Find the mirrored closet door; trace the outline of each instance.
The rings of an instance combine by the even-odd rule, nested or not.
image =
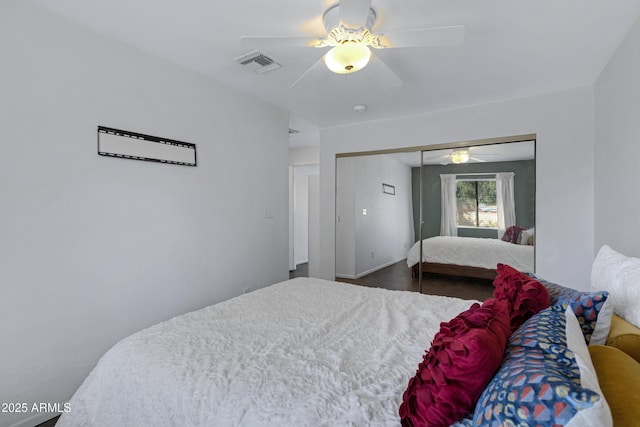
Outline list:
[[[535,136],[518,137],[379,152],[342,154],[336,158],[336,278],[357,281],[403,260],[417,280],[417,290],[423,292],[425,273],[492,279],[495,275],[496,261],[511,265],[522,271],[534,271],[535,251]]]

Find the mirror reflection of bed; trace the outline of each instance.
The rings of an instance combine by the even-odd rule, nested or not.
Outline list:
[[[506,263],[526,272],[535,271],[535,140],[529,134],[528,138],[515,137],[510,141],[484,145],[485,141],[473,143],[438,146],[436,150],[372,153],[338,156],[336,167],[336,280],[363,285],[467,298],[483,299],[491,296],[496,263]],[[458,164],[453,152],[465,149],[467,160]],[[382,191],[392,185],[395,195]]]

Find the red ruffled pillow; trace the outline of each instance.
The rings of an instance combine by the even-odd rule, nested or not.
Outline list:
[[[482,306],[476,303],[450,321],[441,323],[441,329],[434,337],[431,349],[426,353],[418,367],[416,374],[409,382],[399,410],[402,425],[414,427],[446,427],[461,419],[473,410],[481,393],[501,365],[510,331],[508,303],[489,298]]]
[[[510,309],[511,332],[514,332],[525,321],[538,312],[550,306],[550,297],[547,288],[540,282],[508,265],[502,264],[497,264],[497,276],[494,280],[494,299],[508,301]]]

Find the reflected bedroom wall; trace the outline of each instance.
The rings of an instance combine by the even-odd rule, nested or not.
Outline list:
[[[373,272],[404,259],[414,236],[411,200],[411,167],[384,154],[341,158],[337,159],[336,188],[336,277],[355,279]],[[383,193],[383,183],[393,186],[395,194]]]
[[[514,185],[514,192],[516,208],[516,225],[529,228],[534,226],[535,214],[534,200],[535,196],[535,160],[523,160],[519,161],[495,162],[440,165],[425,165],[423,171],[423,213],[425,223],[423,233],[426,238],[440,235],[441,201],[441,185],[440,174],[463,173],[482,173],[515,172]],[[412,167],[412,191],[415,237],[415,241],[419,241],[419,189],[420,167]],[[497,230],[491,229],[458,228],[458,236],[471,237],[497,238]]]

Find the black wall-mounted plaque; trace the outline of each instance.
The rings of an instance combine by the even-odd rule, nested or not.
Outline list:
[[[196,166],[196,144],[147,135],[100,126],[98,126],[98,154],[104,156],[141,160],[165,163],[189,166]]]

